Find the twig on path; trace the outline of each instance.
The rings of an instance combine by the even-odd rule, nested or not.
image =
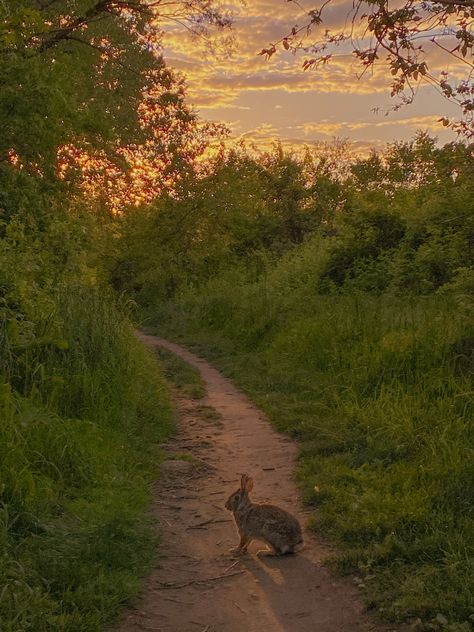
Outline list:
[[[201,561],[201,559],[191,555],[184,553],[178,553],[177,552],[176,557],[180,557],[190,559],[194,561],[196,563],[200,563]]]
[[[242,608],[238,603],[234,601],[233,603],[242,613],[247,615],[247,611]]]
[[[212,523],[216,524],[217,523],[223,523],[232,522],[232,520],[228,519],[209,519],[205,521],[197,524],[186,527],[188,529],[198,529],[202,528],[207,525]]]
[[[175,510],[182,510],[182,508],[180,505],[172,504],[169,503],[164,501],[156,500],[153,502],[157,504],[163,505],[167,508]]]
[[[162,599],[181,605],[193,606],[194,604],[195,603],[188,602],[184,602],[180,599],[175,599],[171,597],[167,597],[163,596]]]
[[[200,523],[186,527],[188,529],[200,528],[204,526],[213,522],[215,520],[212,518],[210,519],[209,519]]]
[[[205,578],[201,579],[191,580],[187,582],[176,583],[170,582],[157,582],[161,585],[162,589],[177,589],[186,587],[190,585],[206,583],[210,581],[215,581],[228,578],[242,574],[246,571],[242,570],[229,574],[224,574],[217,576]]]
[[[224,573],[228,572],[230,570],[236,566],[236,565],[240,563],[240,560],[237,560],[234,562],[228,567],[224,570]]]
[[[203,628],[202,632],[208,632],[210,627],[209,625],[206,625],[204,629]]]

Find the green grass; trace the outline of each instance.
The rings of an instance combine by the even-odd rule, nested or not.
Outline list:
[[[439,295],[406,299],[389,296],[311,294],[308,284],[291,275],[291,261],[255,285],[220,276],[198,290],[188,290],[159,313],[160,333],[195,345],[246,390],[280,430],[290,433],[301,442],[297,474],[306,502],[315,507],[311,527],[339,544],[340,553],[335,561],[342,572],[356,573],[363,579],[366,603],[384,619],[399,621],[420,617],[430,630],[442,627],[436,616],[446,617],[450,630],[470,630],[474,616],[474,485],[473,382],[474,356],[471,302],[464,296]]]
[[[163,348],[158,348],[156,352],[160,361],[165,376],[176,389],[183,395],[192,399],[198,400],[204,398],[206,393],[205,385],[200,375],[199,371],[187,363],[175,354]]]
[[[136,339],[126,316],[107,293],[90,288],[70,287],[50,299],[47,319],[30,319],[30,337],[19,344],[2,330],[0,334],[11,345],[2,347],[1,358],[3,364],[0,397],[0,627],[3,632],[99,632],[139,590],[142,577],[156,555],[157,537],[147,511],[151,501],[151,484],[158,474],[161,455],[159,445],[173,430],[174,421],[168,391],[155,358]]]
[[[209,423],[218,427],[222,427],[223,423],[222,421],[223,417],[214,407],[206,405],[199,405],[194,409],[200,418]]]

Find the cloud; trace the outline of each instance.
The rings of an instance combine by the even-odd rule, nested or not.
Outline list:
[[[311,136],[315,134],[321,134],[329,136],[344,136],[348,133],[358,130],[376,130],[382,128],[387,128],[410,127],[413,132],[419,129],[423,129],[436,133],[440,128],[439,116],[428,115],[426,116],[417,116],[402,118],[387,118],[386,120],[375,122],[376,121],[354,122],[343,121],[333,122],[329,121],[309,122],[304,123],[299,127],[303,132],[305,136]]]
[[[226,56],[227,46],[224,41],[218,55],[213,56],[187,31],[174,27],[168,30],[164,53],[169,65],[186,75],[190,101],[203,117],[225,120],[237,136],[251,137],[262,143],[278,137],[299,144],[336,135],[347,136],[363,144],[380,142],[394,137],[408,138],[419,126],[436,133],[440,130],[437,121],[442,115],[453,114],[453,108],[431,89],[421,86],[409,116],[397,116],[381,120],[371,114],[372,109],[390,109],[389,95],[392,78],[383,62],[361,77],[361,68],[348,46],[342,46],[327,66],[303,72],[301,62],[311,54],[304,51],[295,56],[286,51],[280,51],[269,60],[257,54],[263,47],[280,39],[294,24],[305,24],[305,12],[286,0],[249,0],[245,3],[235,0],[225,5],[235,11],[234,54]],[[353,3],[348,0],[332,0],[326,10],[327,25],[335,31],[350,27]],[[429,42],[430,69],[435,73],[446,68],[446,56]],[[460,77],[458,66],[450,60],[450,71]],[[300,0],[306,11],[315,7],[310,1]],[[353,37],[365,38],[365,33],[357,26]],[[324,29],[314,29],[312,37],[320,37]],[[444,130],[439,134],[447,140],[449,132]]]

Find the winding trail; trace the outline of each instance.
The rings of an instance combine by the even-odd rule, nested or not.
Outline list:
[[[297,555],[278,558],[255,555],[264,545],[254,541],[247,555],[237,560],[230,555],[229,548],[237,544],[238,538],[231,516],[224,508],[225,499],[237,486],[242,472],[253,476],[255,483],[253,498],[258,501],[271,501],[291,511],[305,524],[310,514],[302,507],[292,475],[297,448],[293,441],[275,431],[267,420],[232,383],[206,362],[180,346],[151,335],[139,334],[140,339],[150,347],[161,346],[175,353],[200,371],[207,388],[207,397],[199,402],[177,396],[180,432],[167,446],[170,458],[157,485],[153,513],[159,528],[161,543],[159,560],[147,581],[141,597],[134,608],[126,613],[122,622],[113,628],[116,632],[149,631],[172,632],[387,632],[395,628],[376,624],[365,612],[353,579],[340,579],[321,563],[330,552],[329,546],[305,531],[305,548]],[[192,453],[192,461],[173,460],[173,454]],[[212,406],[221,416],[220,421],[203,413]]]

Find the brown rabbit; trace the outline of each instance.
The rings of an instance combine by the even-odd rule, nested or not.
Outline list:
[[[240,542],[237,548],[232,551],[236,553],[244,553],[253,539],[261,540],[270,546],[276,555],[280,555],[295,552],[296,547],[303,545],[303,539],[300,525],[296,518],[281,508],[270,504],[253,504],[249,497],[249,493],[253,488],[253,481],[246,474],[242,475],[240,488],[229,497],[225,505],[226,509],[233,512],[234,519],[240,535]]]

